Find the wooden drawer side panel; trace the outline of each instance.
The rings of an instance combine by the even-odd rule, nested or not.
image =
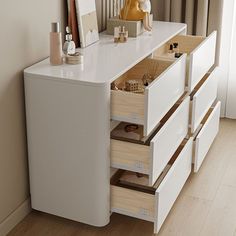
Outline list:
[[[144,101],[145,103],[144,95],[131,93],[127,92],[117,91],[111,91],[111,115],[112,119],[122,121],[130,122],[140,124],[144,124]]]
[[[133,143],[116,140],[111,140],[111,166],[115,168],[119,168],[123,169],[137,172],[145,174],[150,174],[150,148],[149,146],[141,145]]]
[[[132,190],[115,186],[111,186],[111,208],[112,212],[115,212],[123,214],[137,218],[146,220],[154,222],[155,204],[155,196],[150,194],[145,193]]]

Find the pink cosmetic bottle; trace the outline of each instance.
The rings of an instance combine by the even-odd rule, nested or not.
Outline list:
[[[60,30],[60,24],[57,22],[53,23],[51,25],[52,28],[50,34],[50,61],[51,65],[59,65],[63,64],[62,47],[62,36]]]

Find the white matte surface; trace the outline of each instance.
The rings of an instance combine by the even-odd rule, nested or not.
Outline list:
[[[151,142],[152,154],[153,155],[151,160],[152,166],[150,178],[150,183],[151,187],[156,181],[158,177],[166,166],[180,144],[187,134],[188,132],[189,110],[189,104],[191,98],[187,97],[173,114],[162,128],[153,139]]]
[[[146,98],[145,105],[146,103],[145,109],[145,113],[144,134],[145,136],[149,134],[156,126],[164,116],[183,94],[185,89],[186,60],[186,53],[177,60],[165,71],[145,90],[145,100]]]
[[[81,16],[96,11],[96,9],[95,0],[85,0],[87,1],[81,0],[76,0],[76,6],[80,7],[79,8],[79,11]]]
[[[109,153],[110,137],[110,113],[109,102],[110,86],[98,87],[67,83],[50,80],[27,78],[25,82],[26,110],[27,122],[28,151],[32,208],[38,210],[73,220],[97,226],[103,226],[109,223],[110,211],[109,195],[110,161],[108,157]]]
[[[195,142],[195,147],[194,166],[194,172],[198,172],[213,142],[219,130],[220,114],[221,103],[219,101],[216,106],[198,135]]]
[[[187,143],[182,151],[176,160],[156,192],[156,201],[157,205],[156,212],[156,219],[154,223],[154,233],[158,233],[163,223],[172,207],[187,179],[191,172],[192,160],[192,149],[193,139],[191,138]]]
[[[125,44],[114,44],[112,36],[101,35],[101,41],[81,51],[83,52],[85,59],[83,65],[73,65],[51,66],[47,59],[25,70],[25,86],[29,161],[32,208],[95,226],[104,226],[109,222],[110,212],[110,196],[109,192],[110,186],[110,161],[109,157],[110,133],[110,83],[143,59],[150,55],[153,51],[173,37],[186,31],[186,24],[160,22],[154,22],[153,35],[145,34],[135,39],[131,39]],[[177,78],[173,78],[170,84]]]
[[[113,44],[113,37],[103,34],[100,35],[100,41],[80,51],[84,54],[84,65],[71,65],[51,66],[48,59],[36,64],[25,70],[25,76],[39,75],[48,79],[52,79],[67,80],[90,84],[93,83],[99,84],[104,83],[110,83],[136,64],[149,55],[156,49],[165,43],[174,36],[186,30],[186,25],[181,23],[154,22],[152,36],[150,33],[146,33],[136,38],[129,38],[128,43],[118,44]]]
[[[215,100],[217,96],[218,78],[218,68],[215,68],[214,70],[195,95],[194,95],[193,99],[192,112],[192,117],[191,132],[193,133],[196,131],[207,112]]]
[[[189,78],[189,84],[188,84],[190,93],[194,88],[203,77],[213,65],[215,61],[216,41],[217,34],[215,30],[214,32],[205,39],[190,55],[190,59]]]

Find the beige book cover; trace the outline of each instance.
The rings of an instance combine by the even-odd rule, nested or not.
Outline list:
[[[99,40],[99,36],[97,18],[96,7],[95,0],[76,0],[76,9],[78,22],[78,26],[80,38],[81,46],[83,48],[88,46],[98,41]]]

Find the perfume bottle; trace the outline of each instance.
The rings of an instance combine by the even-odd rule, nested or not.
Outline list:
[[[70,27],[67,26],[66,29],[66,40],[63,47],[63,51],[65,55],[71,55],[75,54],[76,50],[76,46],[74,40],[73,42],[72,38],[73,40],[71,32]]]
[[[178,58],[182,55],[179,50],[179,44],[177,43],[173,43],[173,45],[174,49],[173,49],[175,54],[175,58]]]
[[[52,30],[51,28],[50,39],[50,61],[51,65],[59,65],[63,64],[62,49],[62,39],[60,29],[60,24],[57,22],[55,22],[51,24]]]
[[[168,53],[171,54],[173,53],[173,44],[170,44],[169,46]]]
[[[173,44],[170,44],[168,50],[168,55],[167,53],[168,57],[173,58],[175,57],[174,46]]]

